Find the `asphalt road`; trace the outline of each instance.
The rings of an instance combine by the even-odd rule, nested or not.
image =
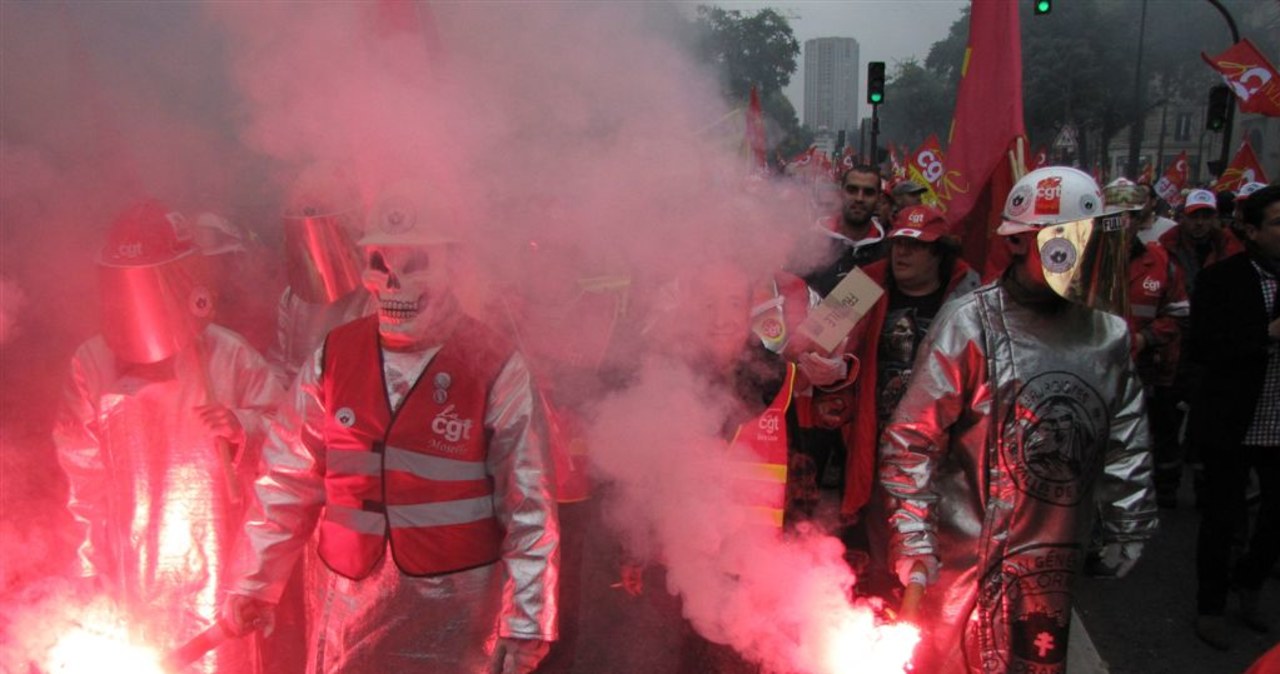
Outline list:
[[[1087,578],[1077,586],[1075,608],[1111,674],[1238,674],[1280,640],[1280,621],[1274,625],[1271,634],[1261,635],[1244,626],[1234,614],[1238,607],[1234,595],[1228,603],[1228,619],[1236,630],[1235,646],[1229,652],[1216,651],[1194,636],[1195,602],[1195,543],[1199,521],[1190,490],[1185,484],[1178,509],[1162,509],[1159,534],[1145,549],[1143,557],[1130,576],[1116,582]],[[1280,580],[1272,578],[1263,589],[1263,602],[1273,617],[1280,617]]]

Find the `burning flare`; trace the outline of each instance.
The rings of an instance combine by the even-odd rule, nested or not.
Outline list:
[[[58,638],[47,654],[43,671],[53,674],[125,674],[167,674],[161,664],[161,656],[155,649],[135,643],[129,637],[124,620],[107,611],[90,609]]]

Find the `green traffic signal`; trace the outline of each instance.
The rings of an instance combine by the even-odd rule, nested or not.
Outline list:
[[[883,95],[879,93],[872,93],[870,96],[871,102],[876,104],[881,103],[883,99]]]
[[[1051,12],[1052,8],[1052,0],[1035,0],[1034,9],[1034,14],[1047,14]]]

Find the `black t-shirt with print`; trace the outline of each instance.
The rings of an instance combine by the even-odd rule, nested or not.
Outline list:
[[[879,428],[883,428],[900,401],[906,389],[918,348],[945,299],[946,287],[940,286],[934,293],[922,296],[912,296],[902,293],[895,287],[890,288],[888,294],[888,306],[881,332],[877,357],[877,416]]]

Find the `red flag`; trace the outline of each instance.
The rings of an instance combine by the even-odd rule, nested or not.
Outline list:
[[[921,198],[924,203],[938,208],[946,213],[947,203],[953,195],[947,180],[952,177],[947,175],[944,163],[944,154],[936,135],[930,135],[908,160],[906,168],[907,178],[925,187],[926,191]]]
[[[851,169],[857,165],[858,157],[856,153],[850,145],[845,145],[842,155],[836,169],[837,172],[842,173]]]
[[[1014,172],[1023,168],[1010,165],[1009,154],[1019,136],[1025,135],[1023,116],[1021,50],[1018,3],[1001,0],[973,0],[970,21],[970,32],[963,73],[958,87],[956,108],[948,154],[950,196],[947,217],[963,241],[963,256],[973,267],[984,271],[984,277],[990,277],[1007,263],[1007,249],[997,238],[995,233],[1006,196],[1015,181]]]
[[[1178,157],[1173,164],[1169,166],[1164,175],[1155,185],[1155,192],[1168,203],[1175,207],[1182,204],[1183,200],[1182,190],[1189,179],[1189,169],[1187,152],[1183,151]]]
[[[1154,166],[1149,162],[1144,165],[1144,166],[1136,182],[1142,185],[1151,185],[1154,177]]]
[[[1268,180],[1249,142],[1245,140],[1227,168],[1214,184],[1213,188],[1215,192],[1225,190],[1237,191],[1245,184],[1251,182],[1267,183]]]
[[[1095,181],[1100,185],[1105,184],[1105,177],[1103,168],[1100,163],[1096,163],[1091,172],[1091,174]]]
[[[1035,153],[1029,163],[1028,169],[1033,170],[1049,165],[1049,156],[1047,148],[1041,146]]]
[[[754,170],[761,172],[767,172],[767,163],[765,126],[761,103],[756,86],[752,85],[750,92],[749,103],[746,115],[746,133],[745,143],[750,152]]]
[[[898,148],[891,142],[888,147],[890,162],[890,177],[888,181],[890,186],[895,185],[900,182],[907,179],[907,171],[900,159]]]
[[[1276,69],[1248,39],[1243,39],[1218,56],[1210,57],[1202,52],[1202,58],[1222,75],[1223,79],[1236,95],[1242,112],[1273,116],[1280,116],[1280,74]]]

